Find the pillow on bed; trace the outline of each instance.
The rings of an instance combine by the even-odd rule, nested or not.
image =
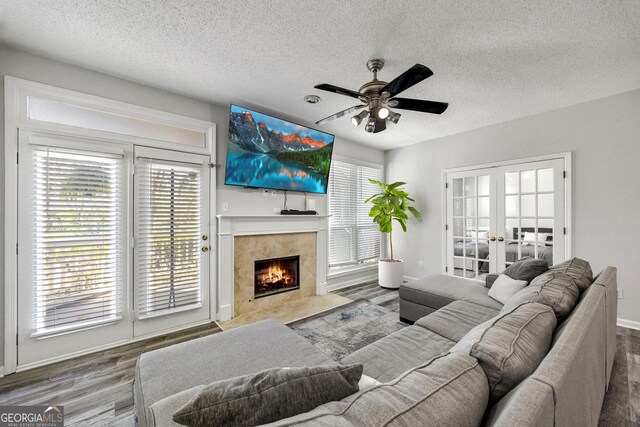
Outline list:
[[[525,280],[516,280],[504,274],[500,274],[489,290],[488,296],[501,303],[504,304],[514,295],[522,289],[526,287],[529,283]]]
[[[536,240],[536,233],[534,232],[525,232],[524,235],[524,242],[522,242],[522,246],[532,246],[535,241],[541,242],[545,242],[549,239],[547,238],[553,234],[547,233],[538,233],[538,236]],[[539,246],[543,246],[546,244],[542,243],[538,243]]]

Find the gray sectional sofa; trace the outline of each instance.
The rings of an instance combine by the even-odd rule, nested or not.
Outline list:
[[[571,260],[554,270],[543,274],[504,305],[488,297],[488,287],[465,280],[444,276],[433,276],[401,288],[401,316],[414,323],[363,348],[338,361],[331,360],[307,341],[279,322],[267,321],[146,353],[139,358],[136,370],[135,393],[138,424],[144,426],[177,426],[171,416],[209,383],[274,367],[331,364],[363,364],[364,374],[381,382],[338,401],[326,403],[311,411],[268,424],[274,426],[304,425],[313,426],[369,425],[510,426],[596,426],[611,372],[616,345],[616,268],[608,267],[593,279],[590,268],[584,272],[586,262]]]

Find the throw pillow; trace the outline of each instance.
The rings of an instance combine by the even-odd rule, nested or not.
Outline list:
[[[351,365],[345,366],[330,366],[278,368],[261,371],[254,375],[248,375],[215,382],[206,386],[186,404],[173,414],[173,420],[178,423],[189,426],[220,425],[261,425],[309,411],[327,402],[340,400],[359,391],[358,382],[362,375],[363,365]]]
[[[541,304],[532,303],[521,305],[510,311],[495,317],[469,331],[450,351],[454,353],[464,353],[476,358],[487,376],[489,383],[491,403],[495,403],[527,377],[532,374],[544,358],[550,347],[554,330],[557,323],[553,310],[549,307]]]
[[[363,374],[361,377],[360,381],[358,382],[358,386],[360,391],[364,390],[365,388],[369,388],[378,385],[382,384],[381,382],[373,378]]]
[[[512,264],[505,269],[502,274],[504,274],[516,280],[524,280],[529,283],[535,278],[549,269],[548,262],[542,259],[534,259],[529,257],[525,257]]]
[[[519,291],[527,286],[528,282],[524,280],[516,280],[504,274],[500,274],[489,290],[488,296],[501,303],[504,304],[514,295]]]
[[[516,293],[512,298],[507,301],[501,311],[501,314],[507,312],[522,304],[532,302],[537,302],[548,306],[552,308],[558,319],[564,318],[572,311],[576,304],[579,296],[579,290],[574,279],[570,276],[561,272],[549,271],[534,279],[529,286]]]
[[[562,263],[550,267],[550,270],[564,273],[574,278],[576,284],[581,292],[585,291],[593,282],[593,274],[589,262],[586,261],[579,258],[573,258]]]

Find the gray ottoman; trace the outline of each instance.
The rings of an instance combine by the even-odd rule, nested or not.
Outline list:
[[[497,301],[488,296],[488,289],[483,283],[462,278],[444,275],[432,275],[421,279],[402,284],[399,291],[400,303],[400,317],[403,322],[411,323],[455,301],[461,300],[466,301],[485,307],[500,310],[503,305]]]
[[[200,338],[142,354],[139,358],[136,367],[134,388],[138,426],[173,425],[171,419],[156,420],[150,407],[163,399],[173,406],[179,405],[178,400],[188,401],[191,395],[186,391],[200,385],[205,385],[215,381],[253,373],[266,369],[277,367],[331,365],[338,364],[282,323],[274,320],[268,320],[248,326]],[[155,405],[156,414],[165,412],[161,405]],[[175,395],[179,399],[166,399]]]

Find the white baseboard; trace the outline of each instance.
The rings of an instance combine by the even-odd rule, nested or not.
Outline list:
[[[617,326],[633,329],[640,330],[640,322],[632,321],[618,318],[617,321]]]
[[[3,378],[4,376],[4,366],[0,366],[0,378]]]
[[[378,276],[376,271],[376,274],[369,275],[365,276],[361,276],[356,278],[339,282],[328,286],[327,288],[329,292],[353,286],[372,281],[377,280]]]

